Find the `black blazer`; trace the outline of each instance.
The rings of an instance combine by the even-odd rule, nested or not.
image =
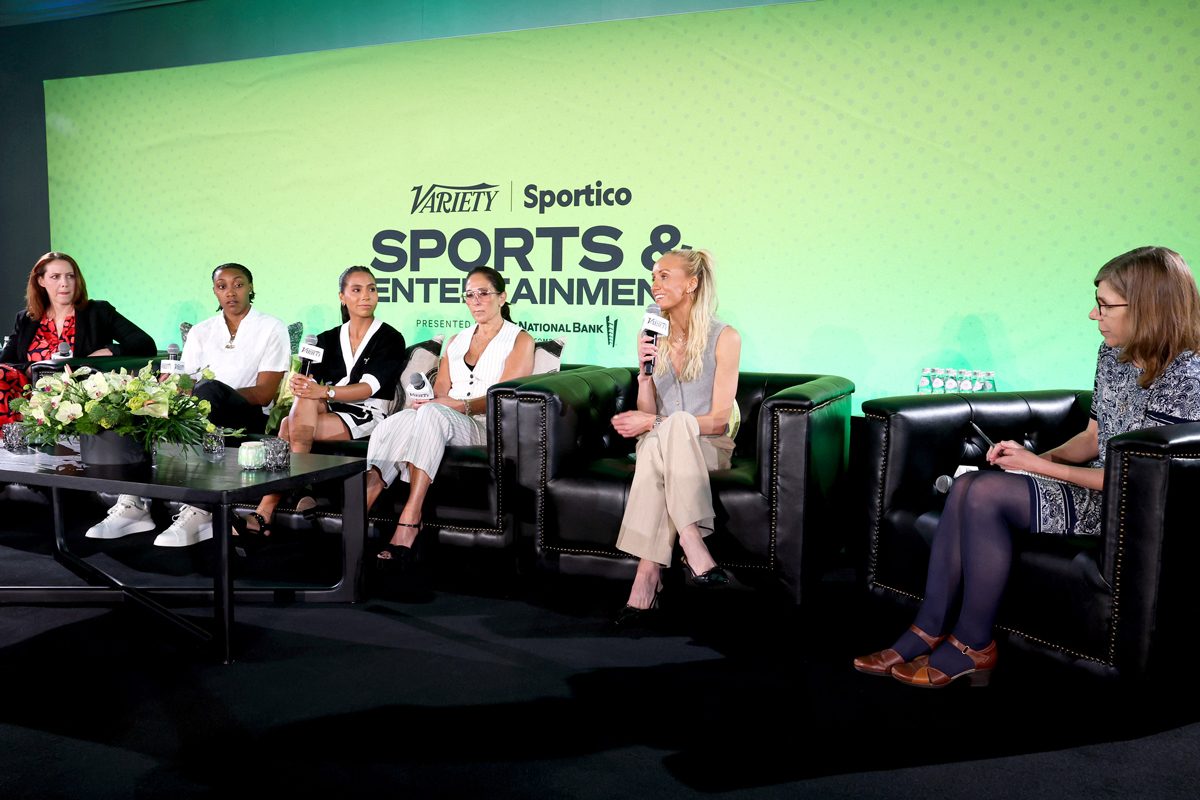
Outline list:
[[[386,400],[394,399],[396,385],[404,366],[406,347],[404,336],[388,323],[382,323],[360,354],[351,371],[348,384],[361,383],[363,374],[371,374],[380,382],[380,389],[372,396]],[[318,345],[324,349],[322,361],[311,369],[314,377],[327,384],[335,384],[347,375],[340,340],[341,325],[318,334]]]
[[[100,300],[90,300],[86,305],[75,310],[75,339],[74,352],[81,357],[106,347],[112,350],[114,355],[135,356],[152,356],[156,354],[156,345],[151,337],[117,311],[110,303]],[[10,364],[23,370],[28,367],[28,351],[41,321],[30,318],[23,307],[17,314],[10,340],[0,355],[0,363]]]

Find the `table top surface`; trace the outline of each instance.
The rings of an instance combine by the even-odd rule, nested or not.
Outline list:
[[[0,447],[0,481],[47,487],[99,491],[116,491],[161,499],[214,503],[230,503],[259,498],[268,492],[280,492],[321,481],[347,478],[363,472],[366,460],[356,457],[293,453],[290,468],[285,470],[243,470],[237,465],[237,447],[228,447],[222,456],[213,456],[189,448],[167,445],[160,447],[153,466],[99,466],[82,464],[75,446],[69,442],[50,450],[33,449],[16,454]]]

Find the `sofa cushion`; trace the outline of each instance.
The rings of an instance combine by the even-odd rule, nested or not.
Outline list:
[[[411,408],[413,401],[408,396],[409,377],[418,373],[424,374],[432,386],[436,380],[444,336],[440,334],[428,340],[409,346],[406,351],[406,364],[400,376],[393,410],[401,408]]]
[[[554,373],[560,371],[561,365],[562,353],[565,343],[563,338],[547,340],[536,340],[535,345],[535,352],[533,370],[533,374],[539,374]]]

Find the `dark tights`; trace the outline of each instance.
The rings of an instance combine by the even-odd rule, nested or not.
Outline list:
[[[994,620],[1009,574],[1012,557],[1012,531],[1030,529],[1030,484],[1027,477],[989,471],[969,473],[955,480],[933,540],[924,600],[913,624],[932,636],[947,633],[947,624],[953,607],[961,594],[961,605],[952,634],[970,648],[981,649],[991,643]],[[968,657],[950,647],[938,647],[931,657],[931,665],[950,675],[971,667]],[[907,661],[927,651],[925,644],[911,632],[905,632],[893,647]]]

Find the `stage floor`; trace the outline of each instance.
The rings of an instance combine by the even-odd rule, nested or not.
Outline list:
[[[1200,781],[1200,706],[1185,681],[1128,691],[1006,648],[991,688],[924,692],[853,672],[850,657],[881,646],[905,622],[860,598],[848,573],[831,577],[807,613],[793,613],[758,595],[720,590],[710,594],[669,585],[660,625],[634,634],[613,630],[607,620],[623,600],[622,586],[578,580],[526,584],[450,550],[432,553],[406,595],[351,605],[238,604],[234,664],[227,666],[135,607],[0,607],[0,674],[6,687],[0,709],[0,797],[223,797],[236,790],[294,796],[663,798],[715,793],[722,797],[1013,797],[1094,798],[1098,796],[1194,797]],[[6,499],[0,534],[0,583],[78,581],[50,559],[45,507],[30,500]],[[151,549],[147,533],[142,543],[124,540],[114,558],[132,570],[164,569],[173,581],[204,581],[201,555]],[[304,542],[294,542],[260,569],[268,574],[311,568]],[[98,503],[77,508],[76,527],[104,508]]]

